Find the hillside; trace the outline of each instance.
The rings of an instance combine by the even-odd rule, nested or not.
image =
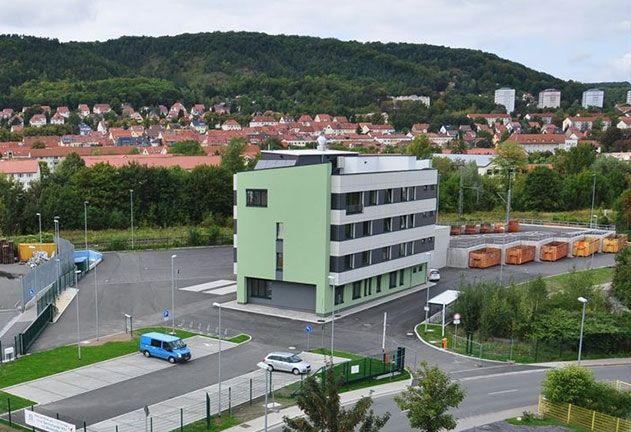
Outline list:
[[[533,93],[548,87],[560,88],[566,101],[578,100],[585,84],[567,82],[488,53],[421,44],[393,43],[364,43],[294,36],[274,36],[258,33],[234,32],[215,32],[164,37],[124,37],[104,42],[80,42],[61,43],[57,40],[17,36],[0,36],[0,106],[19,106],[36,103],[76,106],[80,102],[129,102],[137,106],[172,102],[179,99],[189,103],[220,101],[241,96],[240,104],[246,112],[261,109],[272,109],[290,113],[319,111],[344,114],[377,110],[388,95],[415,94],[430,95],[435,102],[442,98],[448,108],[455,111],[473,108],[493,110],[492,91],[503,84]]]

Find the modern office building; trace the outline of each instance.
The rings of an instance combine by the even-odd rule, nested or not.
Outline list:
[[[590,89],[582,92],[582,106],[585,108],[593,107],[602,108],[604,101],[604,91],[599,89]]]
[[[322,316],[330,314],[333,308],[337,311],[411,288],[426,283],[428,264],[435,246],[437,171],[430,167],[430,161],[417,161],[413,156],[395,155],[366,155],[350,152],[325,150],[322,144],[319,150],[263,151],[255,169],[237,174],[234,181],[235,205],[234,271],[237,277],[237,302],[254,303],[312,312]],[[444,237],[444,249],[445,256],[448,237]]]
[[[626,100],[626,104],[627,104],[631,105],[631,90],[629,90],[628,92],[627,90]]]
[[[510,88],[503,87],[495,91],[495,96],[494,100],[495,104],[502,105],[506,108],[507,114],[511,114],[515,108],[515,90]]]
[[[554,89],[547,89],[540,92],[539,95],[537,108],[559,108],[561,100],[561,91]]]

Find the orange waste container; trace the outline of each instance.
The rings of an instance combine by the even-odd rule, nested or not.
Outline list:
[[[443,349],[447,349],[448,344],[448,340],[445,336],[442,340],[442,347]]]

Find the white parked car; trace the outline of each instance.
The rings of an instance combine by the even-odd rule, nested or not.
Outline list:
[[[307,362],[303,360],[295,354],[284,352],[272,352],[266,356],[263,362],[269,366],[271,371],[283,371],[290,372],[296,375],[309,373],[311,369],[311,365]]]
[[[428,276],[428,280],[432,282],[436,282],[440,281],[440,273],[438,269],[430,269],[429,272]]]

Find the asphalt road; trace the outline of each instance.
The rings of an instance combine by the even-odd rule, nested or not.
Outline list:
[[[498,376],[494,375],[477,377],[459,380],[466,392],[466,397],[457,409],[452,410],[452,414],[458,419],[494,413],[506,410],[536,405],[546,370],[541,369],[532,371],[525,371]],[[391,412],[391,417],[382,432],[403,432],[412,431],[405,413],[401,412],[394,402],[393,395],[388,395],[375,398],[373,407],[376,414],[380,415],[386,412]],[[592,367],[597,379],[602,380],[613,380],[618,379],[627,380],[631,379],[631,371],[628,366]],[[282,431],[282,426],[275,426],[271,431],[278,432]]]
[[[162,323],[160,312],[171,304],[170,258],[172,253],[178,254],[177,262],[180,269],[178,286],[192,285],[219,279],[232,279],[232,251],[230,247],[168,251],[106,254],[102,265],[97,270],[101,335],[124,330],[123,312],[135,315],[135,326]],[[499,373],[532,370],[531,366],[499,365],[460,357],[427,347],[408,335],[423,318],[423,307],[427,293],[421,291],[353,315],[336,319],[335,348],[360,353],[375,353],[381,351],[381,333],[383,312],[388,311],[387,347],[391,349],[401,345],[407,348],[407,364],[423,361],[438,365],[454,377],[462,379]],[[217,357],[213,355],[193,361],[189,364],[136,378],[41,407],[51,414],[57,413],[71,421],[92,423],[217,383]],[[256,369],[256,363],[269,351],[294,349],[298,351],[306,349],[305,323],[301,322],[228,310],[223,310],[222,325],[233,333],[240,331],[253,335],[253,341],[226,353],[221,374],[226,378],[238,376]],[[216,328],[218,309],[212,307],[212,302],[235,298],[233,294],[220,297],[202,293],[176,291],[176,323],[187,328],[199,329]],[[589,266],[589,260],[575,259],[552,263],[532,263],[521,267],[504,266],[503,280],[525,281],[539,274],[546,275],[567,272],[571,267]],[[34,348],[39,349],[76,342],[76,317],[73,303],[59,321],[44,332]],[[463,280],[499,279],[500,268],[486,270],[443,269],[441,282],[430,289],[430,297],[448,289],[456,289]],[[96,333],[94,314],[94,275],[89,275],[80,283],[81,339],[92,339]],[[323,329],[317,325],[311,336],[311,347],[330,344],[330,324]],[[600,255],[594,258],[594,265],[612,264],[613,256]]]

